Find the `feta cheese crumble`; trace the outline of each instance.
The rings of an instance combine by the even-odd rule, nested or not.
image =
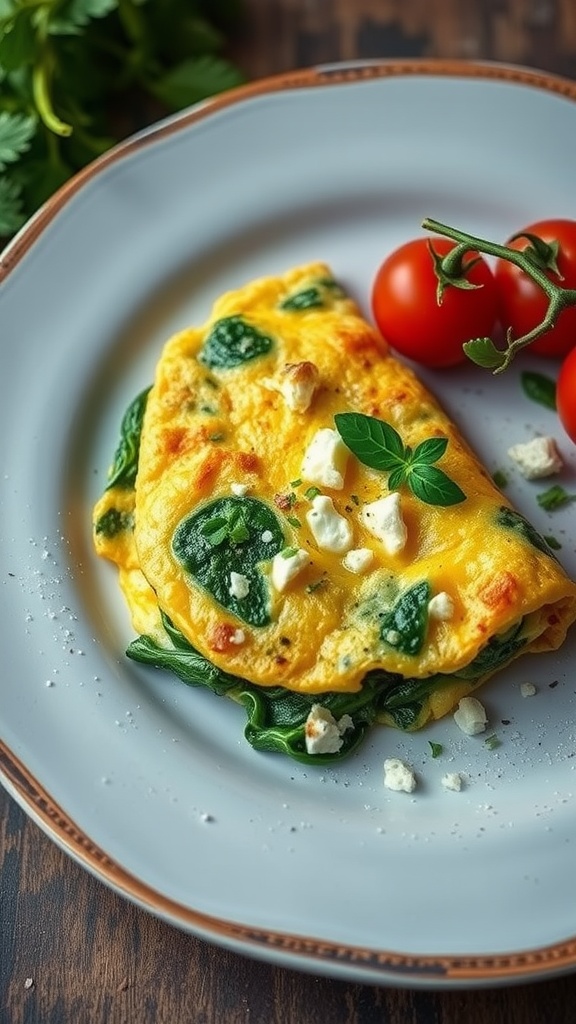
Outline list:
[[[352,547],[353,537],[351,526],[347,519],[339,514],[335,508],[332,500],[329,496],[317,495],[312,499],[312,507],[306,514],[307,521],[318,547],[326,551],[337,553],[345,553]]]
[[[535,684],[528,682],[524,682],[520,684],[520,690],[522,697],[530,697],[535,695],[537,691]]]
[[[457,792],[461,791],[463,783],[463,780],[461,774],[456,772],[448,772],[442,777],[441,782],[444,789]]]
[[[518,443],[508,449],[508,454],[517,465],[522,475],[529,480],[543,478],[559,472],[563,467],[563,461],[554,438],[546,436],[539,436],[526,443]]]
[[[310,406],[320,382],[320,374],[315,364],[309,361],[303,361],[295,364],[286,364],[282,370],[280,379],[265,378],[264,383],[265,388],[279,392],[283,397],[289,409],[295,412],[306,412]]]
[[[364,505],[359,514],[359,519],[371,535],[380,541],[388,554],[393,555],[403,550],[407,540],[407,530],[402,515],[400,493],[392,492],[384,497],[368,504]]]
[[[269,530],[264,530],[261,536],[261,539],[263,543],[268,543],[272,542],[273,538],[273,533]]]
[[[249,484],[238,482],[231,482],[230,489],[233,494],[240,497],[245,496],[248,492],[250,488]]]
[[[384,786],[392,791],[412,793],[416,787],[416,777],[413,769],[399,758],[394,757],[384,760]]]
[[[361,548],[348,551],[343,560],[343,566],[351,572],[358,574],[365,572],[373,562],[374,554],[372,550],[368,548]]]
[[[453,716],[458,727],[466,734],[472,736],[485,731],[488,720],[485,709],[481,703],[475,698],[470,697],[463,697],[459,702],[458,707]]]
[[[234,645],[240,646],[245,642],[246,636],[244,630],[240,628],[236,628],[230,636],[229,641]]]
[[[321,705],[313,704],[304,726],[305,734],[306,749],[308,754],[339,753],[343,743],[343,735],[348,728],[353,728],[353,721],[349,715],[344,715],[338,722],[329,710]]]
[[[303,549],[298,549],[291,553],[280,552],[275,555],[272,561],[272,582],[275,589],[279,592],[283,592],[287,586],[303,569],[310,561],[308,552]]]
[[[442,621],[448,621],[454,616],[454,602],[451,596],[447,592],[442,591],[432,597],[428,604],[428,613],[431,618]]]
[[[248,595],[250,587],[249,579],[243,574],[231,571],[230,576],[229,595],[239,600],[243,599]]]
[[[336,430],[329,428],[321,428],[315,433],[304,454],[301,470],[303,478],[312,484],[337,490],[341,490],[344,485],[344,477],[349,454],[349,450],[344,443]]]

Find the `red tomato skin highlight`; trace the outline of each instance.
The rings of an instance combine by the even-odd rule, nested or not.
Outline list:
[[[544,319],[549,301],[541,288],[519,269],[507,261],[499,260],[494,270],[499,302],[499,314],[504,330],[511,326],[514,339],[525,335]],[[557,240],[560,246],[557,263],[562,279],[550,272],[546,274],[552,281],[565,287],[576,288],[576,220],[557,218],[535,222],[522,230],[538,236],[546,242]],[[531,343],[528,350],[532,353],[549,358],[564,357],[576,343],[576,307],[570,307],[562,312],[553,328]],[[518,238],[505,243],[511,248],[521,251],[530,243],[526,238]]]
[[[467,280],[482,287],[465,290],[450,286],[445,289],[441,305],[437,301],[437,280],[429,247],[430,241],[437,254],[444,255],[454,247],[455,242],[441,238],[418,238],[407,242],[389,255],[379,267],[372,286],[372,310],[374,319],[385,341],[403,356],[432,368],[447,368],[467,361],[462,347],[465,342],[477,337],[491,335],[497,322],[498,305],[494,277],[486,261],[482,257],[466,274]],[[466,264],[478,254],[468,254]]]
[[[576,443],[576,345],[564,360],[561,366],[557,384],[557,408],[560,420],[566,432],[573,442]]]

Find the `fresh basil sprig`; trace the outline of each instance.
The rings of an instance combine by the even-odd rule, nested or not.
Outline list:
[[[447,450],[448,437],[435,437],[424,440],[413,449],[404,443],[395,428],[385,421],[364,414],[351,412],[335,414],[336,429],[351,452],[364,464],[374,469],[389,472],[388,484],[389,490],[396,490],[405,483],[417,498],[430,505],[445,506],[457,504],[465,500],[466,496],[459,486],[444,472],[435,465]]]

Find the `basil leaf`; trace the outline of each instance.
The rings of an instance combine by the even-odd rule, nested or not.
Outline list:
[[[549,409],[556,410],[556,384],[554,380],[542,374],[530,371],[524,371],[521,375],[521,384],[526,395],[531,399]]]
[[[120,429],[120,439],[108,474],[107,489],[116,486],[128,489],[133,488],[136,480],[142,427],[150,386],[143,391],[131,402],[123,416]]]
[[[283,531],[275,514],[264,502],[254,498],[231,496],[214,500],[187,516],[178,525],[172,538],[172,549],[176,558],[195,582],[206,590],[224,607],[250,625],[263,626],[270,621],[270,605],[268,584],[258,567],[259,563],[269,560],[285,546]],[[247,581],[247,595],[240,597],[231,592],[231,573],[241,575]],[[262,537],[268,530],[273,538],[268,542],[263,541]]]
[[[338,413],[334,418],[336,427],[345,444],[360,461],[371,468],[383,470],[391,470],[403,466],[405,461],[405,447],[399,434],[391,425],[374,417],[359,413]]]
[[[428,623],[428,604],[430,597],[430,584],[426,581],[421,581],[413,586],[402,595],[392,609],[384,619],[381,628],[381,638],[391,646],[405,654],[414,655],[418,654],[423,645]]]
[[[465,500],[466,496],[459,486],[453,481],[441,470],[436,467],[425,463],[416,465],[410,467],[408,477],[408,484],[414,495],[427,504],[446,507],[460,503]]]
[[[415,463],[433,463],[439,460],[444,454],[448,445],[448,438],[444,437],[435,437],[424,440],[417,446],[413,453],[411,461]]]
[[[240,365],[253,359],[267,354],[273,348],[273,340],[245,321],[243,317],[236,315],[219,320],[215,323],[205,339],[199,355],[200,361],[211,368],[229,369]]]

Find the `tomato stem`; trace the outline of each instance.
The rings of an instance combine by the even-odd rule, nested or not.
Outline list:
[[[467,356],[479,365],[492,369],[493,373],[500,373],[508,367],[519,350],[529,345],[540,336],[552,328],[561,312],[568,307],[576,306],[576,289],[562,287],[550,279],[544,270],[539,268],[524,252],[467,233],[427,217],[421,224],[424,229],[456,241],[457,245],[445,258],[451,261],[460,260],[470,251],[479,252],[492,257],[506,260],[519,268],[539,286],[548,298],[548,306],[543,321],[522,337],[514,338],[510,327],[506,333],[506,349],[498,349],[490,338],[472,339],[463,346]]]

